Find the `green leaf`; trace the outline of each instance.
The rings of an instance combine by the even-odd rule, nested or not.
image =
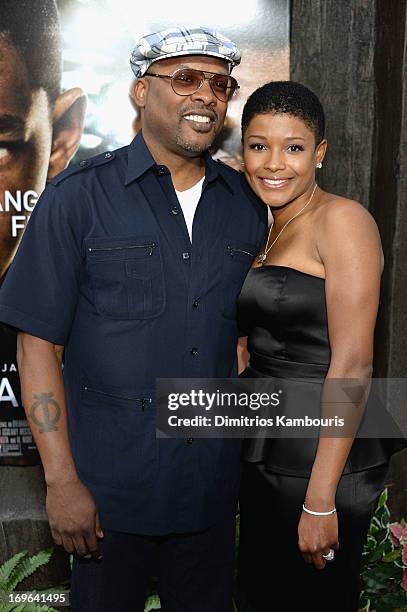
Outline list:
[[[376,527],[381,528],[381,525],[379,519],[378,519],[376,514],[372,517],[371,526],[378,526]]]
[[[379,514],[382,527],[386,529],[387,529],[390,519],[390,512],[386,505],[380,512],[380,514]]]
[[[22,603],[24,604],[20,604],[16,607],[11,608],[12,612],[57,612],[56,608],[51,608],[47,606],[43,606],[38,604],[32,603]],[[3,612],[1,609],[0,607],[0,611]]]
[[[13,605],[11,604],[0,603],[0,612],[12,612],[13,608]]]
[[[365,544],[365,549],[369,550],[369,551],[374,549],[377,545],[377,540],[372,535],[368,534],[367,539],[366,546]]]
[[[18,565],[15,568],[10,576],[8,586],[11,591],[24,579],[32,574],[40,567],[47,564],[49,561],[53,551],[52,549],[47,549],[36,554],[26,559],[22,559]]]
[[[28,552],[27,550],[24,550],[16,554],[5,562],[3,564],[0,568],[0,588],[5,591],[10,590],[8,583],[11,574],[20,561]]]
[[[370,600],[364,594],[362,590],[360,598],[360,611],[358,612],[369,612],[370,608]]]
[[[378,534],[382,532],[383,528],[383,527],[380,520],[379,519],[376,515],[374,515],[371,521],[368,533],[376,538]]]
[[[377,505],[377,509],[379,509],[385,505],[387,503],[388,499],[388,490],[386,487],[382,492],[379,498],[378,504]]]
[[[399,592],[397,593],[387,593],[381,596],[379,600],[375,604],[377,612],[388,612],[394,610],[394,608],[397,608],[405,603],[405,595]]]
[[[386,563],[392,562],[399,558],[401,555],[401,549],[396,549],[392,551],[383,556],[382,560]]]
[[[29,603],[26,603],[24,609],[23,607],[24,612],[58,612],[55,608],[49,607],[45,605]]]
[[[23,603],[6,603],[0,604],[0,612],[57,612],[56,608],[51,608],[47,606],[43,606],[35,603],[29,603],[25,602]]]
[[[373,562],[378,560],[382,558],[384,551],[384,547],[385,549],[384,543],[379,544],[377,547],[373,552],[370,557],[370,562]]]
[[[144,612],[149,612],[155,610],[159,610],[161,609],[161,605],[160,600],[158,595],[151,595],[147,600],[145,606]]]
[[[362,574],[362,589],[365,595],[378,595],[381,590],[388,592],[395,588],[400,591],[400,585],[395,581],[397,574],[393,565],[389,564],[384,564],[375,568]],[[401,571],[399,575],[401,581]]]

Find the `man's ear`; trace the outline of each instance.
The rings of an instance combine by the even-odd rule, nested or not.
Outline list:
[[[134,135],[141,129],[142,125],[142,121],[141,116],[143,111],[136,103],[133,93],[134,83],[136,82],[133,82],[129,90],[128,98],[131,105],[135,113],[132,123],[132,131]]]
[[[136,107],[140,109],[145,107],[147,94],[149,85],[148,80],[143,78],[141,78],[134,81],[132,86],[130,92],[131,97]]]
[[[59,95],[55,103],[53,114],[53,135],[52,146],[47,178],[50,179],[66,168],[69,162],[74,155],[78,148],[83,131],[86,110],[87,100],[86,96],[82,89],[74,87]]]

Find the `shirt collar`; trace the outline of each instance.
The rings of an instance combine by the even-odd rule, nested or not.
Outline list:
[[[145,142],[141,131],[139,131],[129,146],[128,153],[128,163],[125,176],[125,184],[126,186],[131,182],[137,179],[149,169],[156,165],[154,160]]]
[[[140,130],[130,144],[128,151],[128,163],[125,175],[125,186],[142,176],[148,170],[156,165],[156,164],[147,146]],[[231,172],[230,168],[220,162],[216,162],[206,151],[204,155],[206,168],[205,175],[205,180],[204,185],[215,180],[220,177],[232,193],[234,192],[232,180],[230,180]]]
[[[206,176],[204,184],[211,182],[219,178],[223,180],[227,188],[234,194],[233,183],[231,177],[233,172],[232,168],[220,161],[215,160],[206,152],[205,154]]]

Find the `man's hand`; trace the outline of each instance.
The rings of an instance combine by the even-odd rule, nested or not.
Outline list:
[[[63,546],[68,553],[75,552],[79,555],[90,555],[95,558],[101,558],[101,552],[99,546],[98,538],[103,538],[103,533],[100,526],[96,504],[89,490],[78,478],[67,482],[63,481],[47,485],[46,509],[53,538],[55,543]]]
[[[336,513],[328,516],[314,516],[303,512],[298,526],[299,548],[306,562],[314,565],[318,569],[323,569],[326,564],[326,560],[321,556],[328,553],[330,549],[336,550],[339,548],[338,537],[338,522]]]
[[[55,344],[23,332],[19,332],[17,344],[17,358],[20,377],[23,405],[43,464],[47,489],[46,508],[52,535],[55,543],[63,546],[68,553],[75,552],[80,555],[102,557],[98,539],[103,537],[95,502],[90,492],[79,479],[70,447],[65,391],[62,373],[62,361],[64,346]],[[52,409],[54,419],[50,422],[49,415]],[[38,418],[39,404],[41,409],[42,419]]]

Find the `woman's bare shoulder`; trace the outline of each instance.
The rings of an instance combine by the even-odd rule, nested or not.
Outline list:
[[[371,214],[360,202],[331,193],[323,192],[320,199],[320,204],[317,211],[318,220],[326,227],[333,227],[349,228],[363,226],[373,228],[377,228],[376,222]]]
[[[336,252],[341,254],[345,248],[348,253],[352,253],[356,259],[362,252],[371,253],[377,253],[380,260],[381,269],[383,269],[384,259],[381,244],[379,229],[372,215],[361,203],[347,198],[324,192],[321,199],[315,226],[316,243],[318,251],[323,260],[328,253]]]

